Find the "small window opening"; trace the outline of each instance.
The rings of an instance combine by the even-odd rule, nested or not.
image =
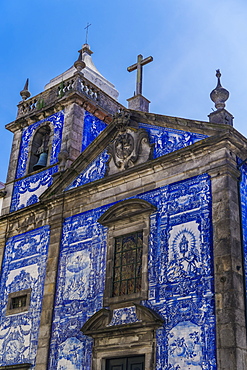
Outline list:
[[[8,298],[6,314],[7,315],[17,314],[28,311],[30,304],[31,293],[31,289],[27,289],[19,291],[10,293],[9,292]]]
[[[10,309],[13,309],[26,307],[27,303],[27,294],[17,297],[13,297],[11,300]]]

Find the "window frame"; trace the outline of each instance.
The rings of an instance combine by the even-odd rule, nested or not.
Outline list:
[[[0,366],[0,369],[5,370],[29,370],[32,364],[30,363],[23,363],[23,364],[7,365]]]
[[[10,293],[9,292],[8,299],[6,312],[6,316],[17,314],[24,313],[28,311],[30,306],[31,292],[31,288],[23,290],[22,290]],[[13,308],[12,307],[12,300],[19,297],[23,296],[26,295],[26,305],[21,307]]]
[[[107,244],[107,253],[106,272],[105,287],[103,299],[103,303],[104,307],[109,307],[114,308],[127,306],[131,303],[140,303],[140,301],[148,299],[148,248],[150,228],[150,214],[154,212],[156,208],[148,202],[140,199],[129,199],[118,203],[109,208],[98,220],[101,224],[108,227]],[[115,252],[115,238],[124,235],[133,233],[135,232],[142,232],[143,241],[141,283],[141,290],[135,293],[112,297],[113,284],[114,254]]]
[[[130,227],[130,221],[126,226],[121,222],[114,223],[114,226],[110,226],[108,230],[108,243],[107,260],[106,277],[106,281],[104,295],[104,306],[113,305],[117,305],[121,303],[128,302],[138,302],[141,300],[149,298],[148,297],[147,265],[148,242],[149,228],[149,224],[148,220],[142,219],[137,219],[134,223],[132,220],[132,224]],[[141,290],[135,293],[117,296],[113,296],[113,281],[115,249],[115,241],[116,237],[127,235],[136,232],[142,232],[143,243],[142,248],[142,261],[141,284]]]
[[[140,292],[142,284],[137,285],[139,280],[141,280],[142,264],[143,242],[143,230],[118,236],[115,236],[114,248],[113,271],[113,277],[112,296],[118,296],[127,295],[131,294],[129,292],[123,293],[121,291],[124,285],[126,285],[126,290],[129,291],[129,281],[133,284],[133,293]],[[134,243],[132,243],[132,247],[127,249],[123,249],[124,245],[124,240],[129,239],[134,239]],[[134,264],[123,262],[123,259],[126,255],[130,257]],[[131,276],[128,277],[124,276],[124,269],[131,270]],[[117,289],[119,293],[115,294],[114,290],[116,285],[119,285]],[[138,244],[138,241],[139,237],[142,243]],[[139,254],[141,255],[139,261],[137,255]],[[119,248],[116,248],[118,244]]]
[[[23,363],[23,364],[7,365],[0,366],[0,369],[5,370],[29,370],[31,366],[31,364],[29,363]]]

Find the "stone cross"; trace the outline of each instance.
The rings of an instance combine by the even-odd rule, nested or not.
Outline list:
[[[92,25],[88,23],[87,22],[87,26],[83,29],[86,29],[86,45],[88,42],[88,28]]]
[[[152,56],[146,57],[148,58],[143,59],[143,57],[140,53],[137,58],[137,62],[126,69],[130,72],[136,69],[137,69],[137,73],[136,88],[136,95],[142,94],[142,68],[144,65],[149,63],[153,61],[153,57]]]

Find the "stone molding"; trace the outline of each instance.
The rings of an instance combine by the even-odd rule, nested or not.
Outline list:
[[[116,204],[111,207],[99,218],[98,222],[102,224],[104,226],[109,226],[109,225],[125,218],[135,217],[136,216],[140,214],[146,213],[150,213],[155,212],[156,208],[148,202],[144,200],[138,199],[130,199]]]
[[[136,308],[137,317],[139,321],[133,323],[111,326],[109,326],[112,316],[112,310],[106,309],[104,308],[97,312],[85,323],[81,329],[84,335],[88,335],[94,338],[95,337],[101,334],[106,334],[110,333],[111,337],[114,335],[113,332],[119,331],[121,326],[121,332],[126,331],[138,330],[138,328],[149,327],[156,329],[162,326],[164,321],[158,314],[149,308],[135,303],[133,304]]]
[[[26,370],[30,369],[31,365],[30,363],[24,363],[22,364],[10,365],[4,366],[0,366],[0,369],[3,370],[18,370],[23,369],[21,370]]]
[[[94,339],[94,343],[92,365],[92,370],[99,370],[105,367],[106,359],[120,356],[145,354],[145,370],[155,370],[156,356],[155,350],[156,346],[156,330],[163,325],[163,320],[159,315],[149,308],[135,304],[138,321],[126,324],[110,326],[109,324],[112,313],[110,310],[102,309],[92,316],[83,326],[80,331]]]

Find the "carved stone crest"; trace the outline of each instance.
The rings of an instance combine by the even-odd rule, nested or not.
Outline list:
[[[108,162],[106,175],[110,175],[124,170],[145,162],[151,158],[152,152],[152,146],[149,142],[148,134],[145,129],[138,129],[130,127],[122,126],[113,142],[108,146],[108,153],[110,156]]]

